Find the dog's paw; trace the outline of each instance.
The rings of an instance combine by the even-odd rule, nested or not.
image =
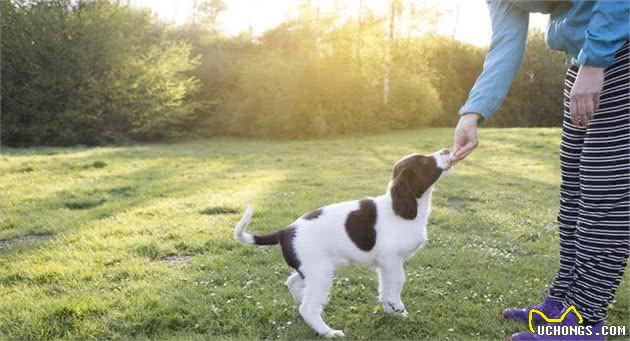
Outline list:
[[[345,337],[344,331],[331,329],[330,330],[321,336],[328,338]]]
[[[397,315],[405,318],[409,315],[405,308],[403,303],[401,302],[396,303],[390,302],[385,302],[383,305],[385,313]]]

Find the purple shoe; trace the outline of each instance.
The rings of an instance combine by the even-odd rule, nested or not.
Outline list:
[[[507,308],[502,311],[502,316],[504,319],[518,321],[516,322],[528,323],[528,317],[530,309],[538,309],[550,318],[558,318],[564,309],[562,303],[548,296],[547,295],[541,304],[525,307],[527,308]],[[537,314],[533,314],[533,324],[539,324],[545,321]]]
[[[579,325],[577,316],[573,313],[569,313],[562,322],[536,326],[535,329],[536,333],[532,333],[528,331],[513,334],[509,340],[514,341],[531,341],[533,340],[542,341],[605,341],[606,337],[602,335],[602,329],[604,322],[602,321],[594,325]]]

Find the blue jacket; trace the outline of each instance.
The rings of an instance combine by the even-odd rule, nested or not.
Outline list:
[[[572,59],[572,64],[606,67],[614,63],[615,52],[630,38],[630,0],[575,1],[513,0],[487,0],[492,24],[492,38],[488,53],[485,59],[482,71],[470,92],[468,99],[459,112],[460,114],[471,113],[480,113],[486,120],[497,110],[505,97],[512,82],[522,63],[526,45],[529,13],[534,12],[550,13],[550,18],[546,34],[547,43],[550,48],[566,52]]]

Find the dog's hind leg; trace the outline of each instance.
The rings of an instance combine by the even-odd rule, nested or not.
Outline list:
[[[334,270],[332,269],[324,271],[320,268],[318,272],[312,271],[305,272],[305,284],[303,300],[299,308],[300,314],[308,325],[316,331],[320,335],[328,338],[345,336],[341,330],[335,330],[331,328],[323,321],[322,316],[323,308],[327,301],[328,292],[332,284],[333,280]]]
[[[293,272],[288,278],[286,284],[290,292],[298,305],[299,306],[302,302],[303,293],[305,284],[301,276],[298,272]]]

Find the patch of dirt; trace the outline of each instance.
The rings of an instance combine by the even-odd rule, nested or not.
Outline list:
[[[53,239],[55,235],[51,234],[43,233],[45,234],[28,234],[16,237],[12,239],[6,239],[0,240],[0,250],[7,248],[16,243],[25,242],[36,242],[47,241]]]
[[[191,264],[192,260],[192,256],[168,256],[163,258],[164,261],[168,263],[168,265],[173,266],[187,265]]]
[[[34,170],[34,168],[30,166],[26,166],[28,167],[24,167],[17,170],[17,172],[22,173],[26,173],[33,172]]]
[[[447,204],[449,207],[453,207],[458,208],[463,207],[465,204],[465,199],[461,197],[449,197],[447,200]]]
[[[99,160],[92,163],[84,165],[83,168],[87,169],[88,168],[103,168],[107,166],[107,163],[103,161]]]
[[[101,205],[107,201],[103,198],[86,198],[84,199],[75,199],[67,201],[63,204],[66,208],[74,210],[81,210],[93,208]]]
[[[11,242],[11,240],[0,240],[0,250],[5,248],[9,246]]]
[[[234,214],[239,213],[239,209],[228,207],[219,206],[215,207],[210,207],[199,212],[201,214],[211,215],[230,214]]]
[[[113,195],[127,196],[131,196],[133,193],[135,189],[135,187],[129,186],[123,186],[121,187],[117,187],[110,190],[109,193]]]

